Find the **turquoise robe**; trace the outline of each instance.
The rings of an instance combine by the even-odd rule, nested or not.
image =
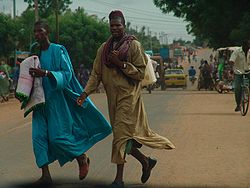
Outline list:
[[[94,105],[88,97],[82,106],[78,106],[76,102],[77,97],[83,92],[83,90],[76,78],[74,74],[71,62],[66,49],[60,45],[51,43],[48,49],[44,51],[41,51],[40,58],[41,68],[50,71],[53,76],[51,77],[43,77],[43,86],[45,94],[45,106],[42,107],[33,111],[32,128],[32,133],[33,147],[37,165],[41,167],[58,159],[60,165],[63,166],[66,162],[71,161],[84,153],[99,141],[108,136],[111,132],[111,126],[102,114]]]

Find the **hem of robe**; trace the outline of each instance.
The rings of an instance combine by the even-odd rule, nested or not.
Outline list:
[[[55,160],[56,159],[51,156],[50,155],[50,160],[46,153],[44,152],[40,152],[42,153],[44,154],[42,154],[38,157],[36,159],[36,163],[39,169],[40,168],[41,168],[45,165],[47,165],[53,163]],[[42,157],[45,156],[47,157]]]
[[[111,131],[105,131],[107,132],[103,132],[99,134],[98,134],[91,139],[90,139],[89,143],[84,145],[82,150],[73,154],[76,156],[72,157],[67,157],[67,159],[64,155],[64,159],[56,158],[55,158],[52,160],[45,160],[40,157],[41,159],[41,161],[36,160],[37,166],[40,168],[45,165],[48,165],[52,163],[57,160],[59,163],[61,167],[68,162],[70,162],[74,160],[77,157],[81,155],[87,151],[97,143],[105,138],[109,135],[110,135]]]
[[[66,163],[69,162],[73,161],[75,158],[81,155],[87,151],[97,143],[105,138],[109,135],[110,135],[111,131],[106,131],[96,135],[90,139],[90,142],[84,146],[82,150],[76,153],[74,157],[70,157],[67,159],[57,159],[61,167]]]
[[[126,141],[122,141],[125,142],[121,144],[120,149],[116,150],[119,152],[123,154],[120,160],[114,159],[112,155],[111,163],[118,164],[122,164],[126,163],[125,157],[126,155],[125,148],[126,150],[126,145],[128,140],[133,139],[144,146],[146,146],[155,149],[164,149],[168,150],[175,149],[175,147],[173,143],[171,142],[166,138],[159,135],[157,136],[163,137],[159,140],[163,140],[165,141],[161,143],[154,140],[156,139],[152,139],[152,137],[142,137],[136,136],[124,139]],[[151,142],[147,140],[149,139],[146,138],[151,138]]]
[[[94,136],[95,137],[92,137],[88,143],[84,145],[82,150],[78,152],[75,153],[75,156],[71,157],[68,157],[64,156],[65,158],[63,159],[57,158],[50,161],[48,161],[42,160],[41,164],[38,164],[39,162],[37,161],[37,166],[40,168],[45,165],[48,165],[52,163],[57,160],[59,163],[61,167],[68,162],[70,162],[72,161],[77,157],[81,155],[87,151],[97,143],[105,138],[112,133],[110,132],[112,131],[106,131],[104,132],[103,132]]]

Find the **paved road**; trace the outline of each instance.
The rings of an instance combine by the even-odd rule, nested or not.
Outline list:
[[[232,93],[226,94],[219,94],[214,91],[196,91],[193,87],[186,90],[178,89],[169,89],[165,91],[153,91],[151,95],[144,92],[143,96],[150,123],[152,129],[164,136],[168,137],[176,146],[175,150],[168,151],[158,150],[153,150],[149,148],[142,148],[146,154],[157,158],[158,162],[152,173],[149,181],[143,186],[140,182],[141,168],[139,164],[130,157],[127,158],[128,162],[125,168],[125,181],[128,187],[137,187],[184,188],[190,187],[201,188],[205,187],[208,188],[245,188],[250,187],[250,121],[249,114],[243,118],[239,113],[234,112],[234,101]],[[35,165],[31,142],[31,117],[23,118],[20,110],[20,106],[14,98],[7,103],[0,104],[0,187],[5,187],[9,188],[15,185],[22,188],[23,183],[35,181],[40,176],[40,172]],[[91,158],[91,168],[86,181],[78,181],[78,174],[77,163],[74,161],[61,168],[56,161],[51,167],[51,172],[56,184],[54,187],[71,187],[75,188],[82,187],[107,187],[114,178],[116,166],[110,163],[110,159],[111,143],[112,137],[110,136],[91,149],[88,154]],[[106,99],[104,94],[96,94],[91,97],[94,102],[107,117],[107,108]]]

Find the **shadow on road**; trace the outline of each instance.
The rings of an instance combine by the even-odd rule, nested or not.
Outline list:
[[[196,112],[192,113],[181,113],[182,116],[186,116],[184,115],[191,116],[189,115],[194,116],[199,116],[197,115],[202,116],[240,116],[240,114],[238,113],[213,113],[203,112],[205,113],[199,112]]]
[[[77,183],[72,181],[70,182],[60,181],[56,181],[52,184],[48,185],[49,184],[44,184],[36,185],[33,183],[28,182],[20,184],[12,185],[3,188],[111,188],[110,184],[107,184],[107,182],[100,182],[88,181]],[[205,188],[224,188],[220,186],[194,186],[196,185],[184,186],[180,185],[176,186],[160,185],[162,186],[153,185],[135,184],[129,184],[129,183],[125,185],[125,188]]]

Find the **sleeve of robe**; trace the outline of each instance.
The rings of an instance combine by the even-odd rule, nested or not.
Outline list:
[[[98,87],[100,83],[101,79],[101,52],[103,48],[103,45],[98,49],[96,57],[93,64],[93,68],[90,76],[86,86],[84,90],[85,90],[85,92],[89,95],[96,91],[96,90]]]
[[[50,71],[53,76],[52,79],[50,79],[54,88],[60,90],[66,88],[70,81],[72,77],[72,66],[70,61],[69,63],[69,59],[65,51],[61,48],[59,52],[59,53],[56,58],[60,58],[60,60],[58,61],[60,69],[56,71]]]
[[[129,52],[129,57],[130,57],[128,62],[123,62],[127,64],[127,66],[125,69],[121,69],[127,76],[135,80],[141,81],[144,78],[146,65],[147,63],[147,58],[141,45],[139,41],[133,40],[130,47]]]

